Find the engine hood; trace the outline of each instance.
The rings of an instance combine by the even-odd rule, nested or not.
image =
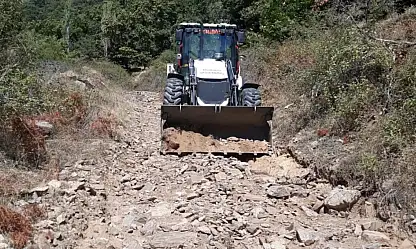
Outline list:
[[[198,78],[209,79],[227,79],[228,77],[227,71],[226,69],[226,65],[224,61],[218,61],[214,59],[206,59],[202,60],[196,60],[195,59],[194,64],[196,71],[196,75]]]

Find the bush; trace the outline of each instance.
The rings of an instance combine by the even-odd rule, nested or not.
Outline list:
[[[416,121],[416,49],[412,49],[408,54],[406,59],[402,62],[403,64],[395,67],[393,76],[395,80],[392,86],[389,102],[391,103],[391,106],[395,111],[392,116],[386,127],[387,137],[390,140],[402,140],[408,142],[414,142],[416,133],[415,125]]]
[[[385,48],[380,44],[371,40],[354,28],[349,28],[331,32],[322,39],[315,52],[317,56],[316,63],[313,69],[308,72],[303,79],[305,85],[309,85],[307,90],[312,92],[311,99],[314,105],[314,111],[318,115],[325,115],[332,114],[335,119],[332,126],[334,132],[340,134],[355,130],[359,128],[361,121],[365,120],[367,115],[371,115],[377,112],[385,97],[386,89],[389,83],[388,81],[389,69],[391,66],[391,56]]]
[[[28,218],[17,212],[9,208],[4,206],[0,206],[0,233],[8,234],[11,238],[13,246],[19,249],[24,248],[27,243],[32,236],[33,232],[33,228]]]
[[[174,63],[176,58],[174,50],[166,50],[155,60],[150,64],[149,68],[135,76],[134,83],[135,81],[135,87],[137,90],[158,91],[160,92],[164,87],[166,82],[166,67],[167,63]]]
[[[32,30],[28,30],[30,31],[25,31],[20,34],[19,35],[25,48],[26,55],[30,61],[34,62],[46,60],[62,60],[66,58],[65,49],[65,45],[63,40],[59,40],[54,37],[47,36],[37,33]]]
[[[83,67],[87,67],[97,71],[100,74],[106,79],[108,84],[111,84],[111,87],[116,87],[120,89],[131,90],[134,88],[134,83],[131,78],[131,75],[124,69],[120,66],[110,61],[102,60],[95,60],[93,61],[83,61],[74,63],[73,68],[79,68],[80,64]]]
[[[2,135],[0,139],[0,147],[5,151],[13,158],[37,166],[44,160],[46,150],[45,147],[44,133],[36,126],[36,122],[40,120],[33,117],[48,112],[55,108],[55,104],[52,100],[52,95],[48,93],[49,91],[39,84],[34,75],[26,73],[19,69],[14,68],[5,73],[0,85],[0,91],[1,101],[3,106],[0,110],[0,131]]]

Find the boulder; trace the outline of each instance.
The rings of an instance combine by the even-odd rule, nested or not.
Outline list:
[[[351,190],[338,188],[334,188],[329,194],[328,197],[324,200],[324,204],[327,208],[332,209],[339,211],[345,211],[351,208],[359,199],[361,195],[360,191],[356,190]]]

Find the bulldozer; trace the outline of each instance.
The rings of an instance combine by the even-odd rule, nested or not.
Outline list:
[[[244,30],[238,29],[236,24],[221,23],[217,24],[207,23],[180,23],[176,28],[175,40],[177,53],[175,62],[167,64],[167,79],[163,95],[163,103],[161,107],[161,127],[162,141],[161,150],[162,154],[181,153],[205,153],[216,154],[261,155],[273,153],[272,130],[272,123],[274,108],[261,106],[262,100],[258,84],[251,82],[247,82],[243,79],[240,64],[239,47],[245,43],[246,35]],[[192,141],[196,138],[185,137],[179,142],[170,143],[167,132],[172,129],[181,132],[191,132],[220,141],[219,146],[212,141],[204,142]],[[236,146],[239,141],[244,141],[241,146]],[[267,149],[262,145],[266,144]]]

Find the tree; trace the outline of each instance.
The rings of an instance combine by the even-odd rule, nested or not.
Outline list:
[[[1,38],[0,44],[0,48],[5,48],[3,47],[13,41],[9,38],[11,38],[20,32],[23,26],[22,20],[22,2],[19,0],[0,0],[0,40]]]
[[[243,16],[248,22],[250,26],[254,28],[254,31],[259,31],[267,37],[276,40],[281,41],[285,39],[289,36],[291,31],[297,23],[305,19],[308,13],[310,13],[314,1],[310,0],[259,0],[242,10]]]

